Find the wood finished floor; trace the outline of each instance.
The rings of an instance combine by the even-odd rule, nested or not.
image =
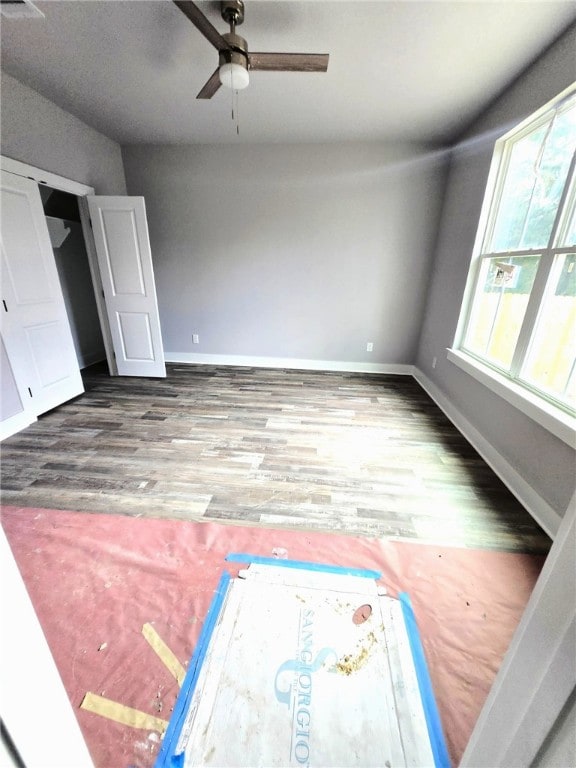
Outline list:
[[[41,417],[37,423],[2,443],[2,502],[13,505],[249,524],[395,538],[452,545],[545,553],[552,542],[411,377],[200,366],[169,365],[167,379],[110,378],[100,366],[84,371],[86,394]]]

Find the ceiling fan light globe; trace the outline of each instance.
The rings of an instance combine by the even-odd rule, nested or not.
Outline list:
[[[234,90],[241,90],[247,87],[249,83],[249,74],[247,69],[240,64],[236,63],[226,62],[219,67],[219,75],[222,85]]]

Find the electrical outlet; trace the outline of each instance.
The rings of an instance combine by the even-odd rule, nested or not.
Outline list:
[[[366,347],[366,351],[371,352],[373,351],[373,346],[374,346],[372,342],[367,342]]]
[[[199,335],[197,334],[193,334],[193,343],[195,344],[199,344]]]
[[[434,356],[432,362],[432,368],[434,369],[436,366],[437,362],[437,358],[438,357]]]

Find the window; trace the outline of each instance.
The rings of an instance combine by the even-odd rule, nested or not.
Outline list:
[[[485,371],[530,396],[567,414],[576,414],[576,91],[572,92],[527,121],[496,143],[491,177],[484,204],[485,214],[479,230],[455,346],[456,355],[448,356],[455,361],[462,360]]]

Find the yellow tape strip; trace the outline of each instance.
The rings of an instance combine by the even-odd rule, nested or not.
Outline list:
[[[168,726],[168,721],[129,707],[101,696],[88,692],[85,696],[80,706],[86,710],[128,726],[136,728],[155,731],[164,734]]]
[[[150,623],[145,623],[142,628],[142,634],[159,657],[169,671],[176,679],[180,687],[182,686],[186,673],[185,669],[174,654],[158,634],[154,628]]]

